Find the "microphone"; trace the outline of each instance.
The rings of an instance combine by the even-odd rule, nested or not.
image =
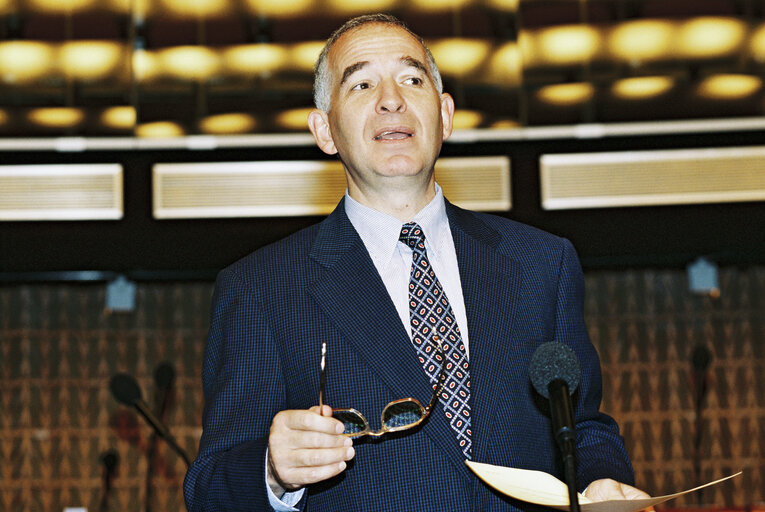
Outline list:
[[[99,460],[104,465],[103,476],[103,491],[99,507],[99,512],[106,512],[109,507],[108,505],[112,487],[112,480],[116,473],[116,469],[119,463],[119,455],[115,450],[110,450],[100,455]]]
[[[172,365],[167,362],[162,362],[155,370],[154,375],[155,383],[158,389],[166,391],[172,387],[175,379],[175,371]]]
[[[705,344],[697,344],[691,355],[691,361],[693,368],[691,375],[694,394],[694,402],[696,415],[695,422],[695,430],[693,442],[694,454],[694,471],[695,481],[700,481],[701,475],[701,454],[704,401],[707,393],[708,375],[708,369],[712,359],[712,354]],[[704,493],[700,491],[697,496],[699,506],[703,505]]]
[[[162,438],[181,456],[188,466],[190,465],[190,460],[188,456],[182,448],[177,443],[167,427],[154,414],[147,405],[142,398],[140,389],[135,379],[131,376],[127,374],[121,373],[113,376],[110,380],[110,389],[116,400],[126,405],[135,407],[138,411],[150,425],[158,436]]]
[[[529,368],[529,376],[536,391],[549,400],[550,404],[553,434],[560,450],[563,461],[565,478],[568,485],[570,512],[579,512],[579,506],[576,481],[576,463],[575,458],[576,434],[571,396],[579,385],[581,374],[578,358],[572,349],[561,343],[552,341],[540,345],[533,354]]]
[[[157,417],[164,418],[171,392],[175,379],[175,371],[173,366],[168,362],[163,362],[155,368],[154,375],[155,386],[157,393],[155,396],[155,409]]]

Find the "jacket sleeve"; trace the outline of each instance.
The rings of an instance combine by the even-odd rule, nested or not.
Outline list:
[[[205,402],[203,414],[203,431],[197,456],[190,467],[184,482],[184,497],[189,511],[262,511],[271,509],[266,490],[265,462],[268,434],[273,416],[285,406],[285,391],[280,360],[262,309],[252,285],[248,285],[235,268],[222,271],[216,283],[211,320],[203,364],[202,377]]]
[[[634,486],[634,473],[618,426],[614,419],[599,411],[602,395],[602,381],[599,357],[587,334],[583,316],[584,300],[584,277],[576,254],[572,244],[565,239],[558,282],[555,327],[555,339],[571,346],[578,355],[582,371],[581,383],[575,395],[575,417],[577,433],[577,481],[580,491],[596,479],[609,478]]]

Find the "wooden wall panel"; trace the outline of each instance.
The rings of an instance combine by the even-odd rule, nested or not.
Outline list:
[[[177,377],[166,420],[186,451],[195,453],[200,432],[202,398],[200,377],[212,283],[139,283],[134,313],[106,315],[103,284],[32,284],[0,286],[0,509],[22,512],[61,510],[66,506],[84,506],[97,511],[101,497],[103,467],[98,457],[113,449],[121,457],[109,510],[142,511],[148,493],[152,510],[183,511],[181,488],[185,468],[183,462],[162,443],[157,444],[151,487],[145,483],[152,432],[133,411],[117,403],[107,388],[111,375],[124,371],[136,377],[150,406],[155,398],[153,372],[162,361],[172,361]],[[671,503],[676,507],[704,504],[721,507],[747,506],[765,501],[765,268],[723,268],[720,273],[721,297],[717,300],[688,293],[685,273],[678,270],[589,271],[585,311],[591,336],[601,355],[604,374],[604,410],[618,418],[633,460],[639,485],[653,494],[663,494],[741,470],[745,473],[733,481]],[[690,354],[700,344],[712,353],[702,426],[701,475],[694,472],[694,436],[696,419]]]

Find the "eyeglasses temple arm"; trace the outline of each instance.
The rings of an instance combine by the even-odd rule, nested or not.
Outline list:
[[[319,395],[319,404],[320,410],[323,406],[324,397],[325,381],[326,355],[326,342],[322,342],[322,348],[320,366],[320,372]]]

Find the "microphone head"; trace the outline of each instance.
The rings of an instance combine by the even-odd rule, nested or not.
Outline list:
[[[172,365],[167,362],[162,362],[155,370],[154,375],[155,383],[158,389],[165,390],[169,390],[173,385],[175,377],[175,371]]]
[[[578,358],[571,348],[559,342],[554,341],[541,344],[533,354],[529,368],[529,374],[533,385],[537,392],[546,398],[550,399],[548,388],[549,384],[556,380],[562,380],[566,382],[570,395],[574,393],[580,382],[581,371]]]
[[[691,360],[694,368],[699,371],[704,371],[708,368],[710,364],[712,359],[712,355],[708,348],[704,345],[700,344],[693,349]]]
[[[141,398],[141,391],[135,379],[131,376],[127,374],[121,373],[113,376],[110,380],[109,387],[116,400],[124,404],[134,406]]]
[[[119,454],[113,450],[109,450],[109,451],[102,453],[99,459],[108,471],[112,470],[118,465],[119,461]]]

